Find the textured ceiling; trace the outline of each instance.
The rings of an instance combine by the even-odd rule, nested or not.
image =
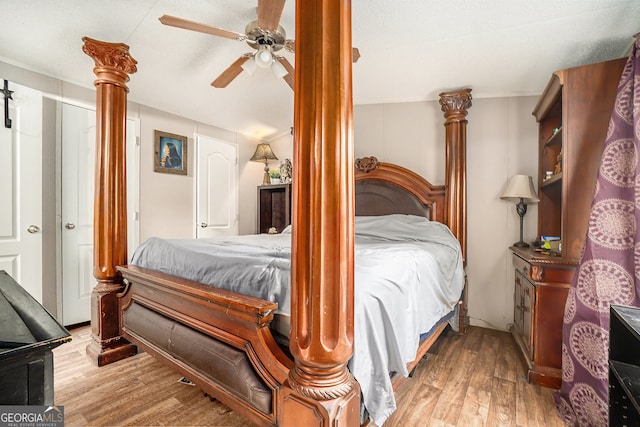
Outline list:
[[[627,54],[633,35],[640,30],[640,0],[356,0],[352,2],[353,42],[363,56],[353,67],[354,104],[389,103],[437,99],[440,91],[464,87],[473,88],[473,98],[540,94],[553,70],[620,57]],[[237,132],[268,140],[288,132],[293,120],[293,93],[282,79],[275,79],[268,70],[260,70],[253,76],[242,73],[224,89],[213,88],[210,83],[238,57],[251,50],[246,43],[162,25],[157,18],[167,14],[243,33],[247,23],[256,18],[256,0],[0,0],[0,60],[86,87],[93,87],[93,60],[82,52],[82,37],[129,44],[131,54],[138,62],[138,72],[131,76],[129,100]],[[281,21],[288,38],[294,38],[295,1],[288,0]],[[284,52],[290,63],[296,63],[293,54]]]

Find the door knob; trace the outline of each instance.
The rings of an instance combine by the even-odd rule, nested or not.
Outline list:
[[[40,228],[38,226],[34,225],[30,225],[27,229],[28,232],[32,234],[40,232]]]
[[[75,224],[71,223],[67,223],[66,225],[65,223],[65,228],[70,230],[75,228],[76,227]]]
[[[203,223],[200,224],[200,227],[203,228],[207,228],[208,226],[208,224],[203,222]]]

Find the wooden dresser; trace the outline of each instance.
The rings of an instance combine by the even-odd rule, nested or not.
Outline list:
[[[511,332],[524,358],[527,368],[527,381],[548,387],[559,388],[561,380],[561,356],[562,332],[564,309],[570,282],[578,261],[538,254],[529,248],[511,247],[515,271],[514,322]]]

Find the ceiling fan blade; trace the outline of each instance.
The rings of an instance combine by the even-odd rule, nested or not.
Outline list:
[[[295,71],[293,67],[289,61],[284,57],[280,56],[276,58],[284,67],[287,71],[287,73],[283,78],[290,87],[293,91],[294,89],[294,83]]]
[[[258,17],[258,26],[264,30],[269,31],[274,31],[278,28],[282,13],[284,8],[285,0],[258,0],[258,9],[257,13]]]
[[[199,32],[213,35],[236,40],[243,41],[248,37],[246,35],[196,22],[172,16],[168,15],[164,15],[158,19],[162,24],[175,27]]]
[[[292,53],[295,53],[295,40],[286,39],[284,44],[284,48],[288,51]],[[353,64],[357,62],[361,56],[359,50],[359,49],[354,47],[353,49],[352,47],[352,58]]]
[[[212,86],[218,88],[224,88],[232,81],[243,71],[242,66],[246,61],[250,59],[250,56],[244,55],[235,61],[224,71],[211,83]]]

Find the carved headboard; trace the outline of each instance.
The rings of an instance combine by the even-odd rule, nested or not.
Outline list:
[[[444,209],[445,203],[445,186],[434,186],[417,174],[403,167],[388,163],[380,162],[374,157],[365,157],[356,160],[355,170],[355,208],[357,216],[372,215],[383,215],[397,213],[425,216],[431,220],[445,223]]]

